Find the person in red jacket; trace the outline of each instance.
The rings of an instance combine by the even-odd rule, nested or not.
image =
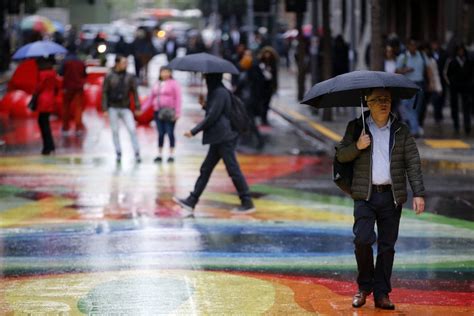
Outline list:
[[[84,62],[77,57],[75,49],[69,47],[69,51],[60,70],[60,74],[64,77],[63,83],[64,95],[63,99],[62,130],[63,134],[69,133],[71,115],[75,125],[76,135],[81,135],[85,129],[82,120],[82,116],[84,108],[84,92],[83,88],[86,81],[86,67]]]
[[[54,110],[55,97],[57,93],[58,85],[57,74],[55,70],[54,70],[50,61],[45,59],[38,59],[39,73],[39,78],[36,91],[37,95],[37,103],[36,110],[39,112],[38,121],[43,141],[42,155],[50,155],[55,149],[55,147],[49,120],[50,115]]]

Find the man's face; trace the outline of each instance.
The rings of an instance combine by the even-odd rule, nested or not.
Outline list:
[[[128,62],[126,58],[122,58],[119,62],[117,66],[118,70],[121,71],[126,70],[128,65]]]
[[[415,54],[417,50],[417,45],[415,41],[410,41],[407,47],[409,51],[411,54]]]
[[[391,95],[389,91],[384,89],[375,89],[367,98],[367,104],[369,108],[370,112],[372,116],[375,120],[384,120],[388,119],[391,109]]]

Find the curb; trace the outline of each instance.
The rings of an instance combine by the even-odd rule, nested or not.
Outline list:
[[[270,109],[305,134],[315,139],[319,142],[328,150],[334,150],[335,142],[331,141],[319,133],[313,128],[309,126],[302,121],[297,119],[286,113],[277,107],[271,105]]]

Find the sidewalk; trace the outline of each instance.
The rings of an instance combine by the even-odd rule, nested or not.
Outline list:
[[[293,124],[298,128],[321,142],[327,150],[333,153],[334,147],[340,140],[344,134],[347,123],[356,116],[360,116],[360,108],[337,108],[333,110],[333,121],[329,122],[321,121],[322,110],[316,110],[306,105],[299,104],[297,97],[296,74],[283,68],[280,71],[280,77],[288,80],[280,80],[278,95],[274,97],[272,104],[272,110]],[[448,107],[444,107],[444,121],[440,124],[436,124],[433,118],[432,108],[428,107],[425,123],[425,137],[416,140],[425,171],[432,172],[442,172],[460,174],[474,174],[474,136],[467,137],[463,135],[456,137],[453,133],[451,118]],[[306,91],[312,86],[307,84]]]

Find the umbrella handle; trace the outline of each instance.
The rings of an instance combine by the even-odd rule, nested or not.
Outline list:
[[[365,135],[366,133],[366,127],[364,114],[363,105],[363,100],[361,95],[360,101],[361,100],[360,104],[361,108],[361,115],[363,124],[362,135]]]

